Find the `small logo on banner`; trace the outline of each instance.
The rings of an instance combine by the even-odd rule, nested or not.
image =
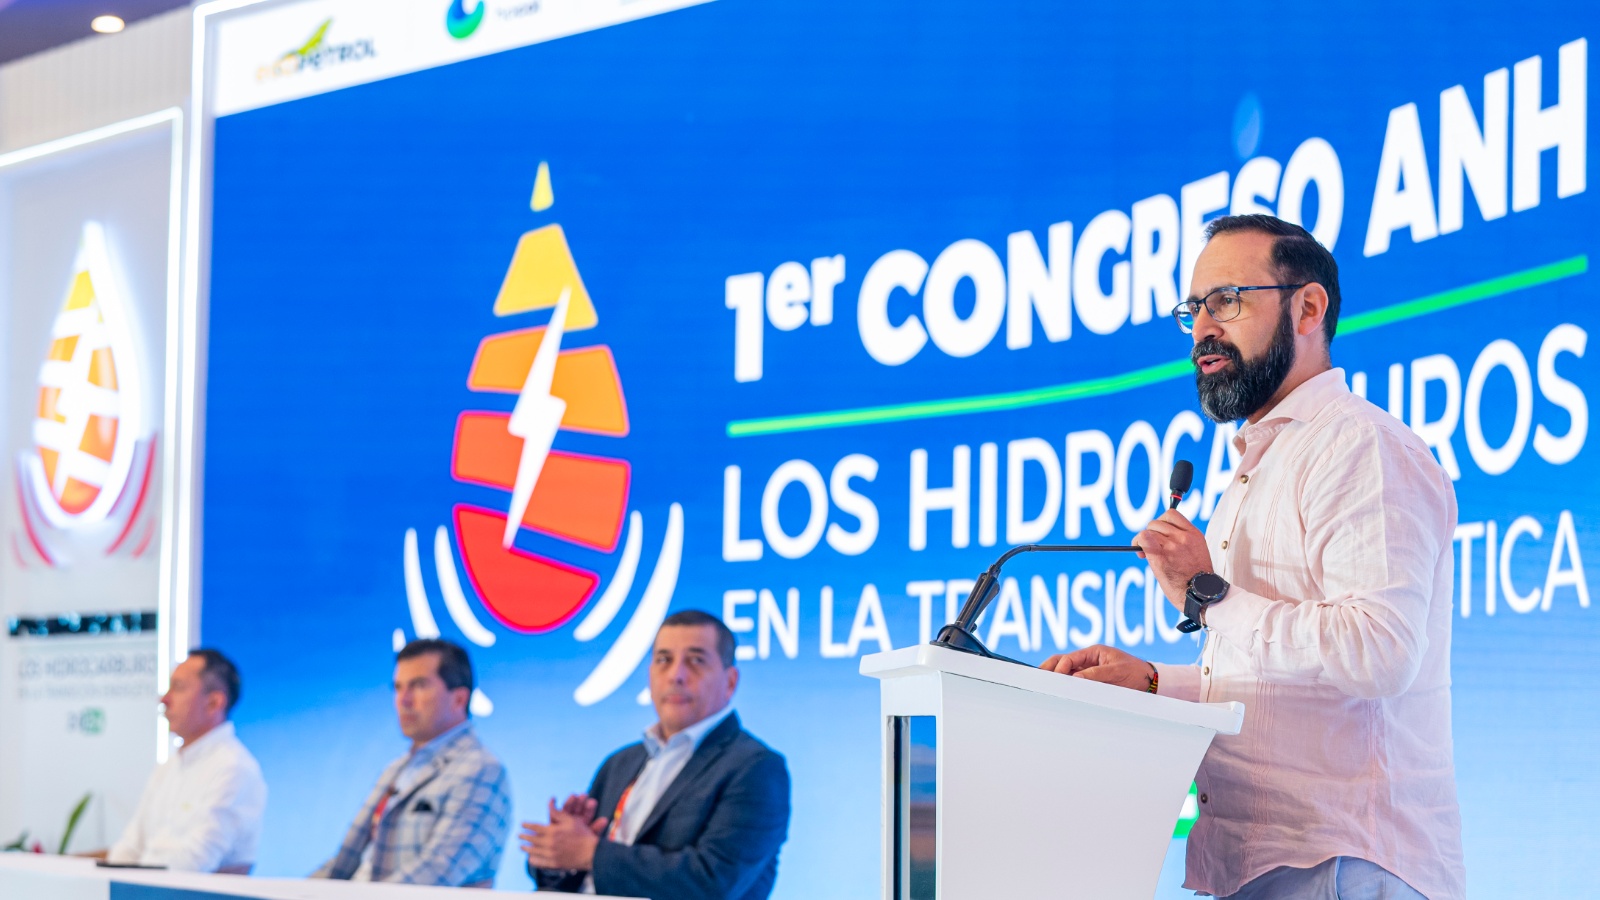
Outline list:
[[[644,535],[643,514],[627,509],[632,469],[626,460],[564,451],[554,446],[563,431],[621,439],[629,433],[629,417],[611,347],[601,344],[563,348],[571,335],[597,326],[597,309],[582,281],[562,227],[553,222],[521,235],[493,306],[495,316],[514,317],[550,309],[549,324],[490,334],[481,340],[466,378],[469,391],[516,396],[512,411],[465,410],[457,418],[451,463],[454,480],[510,492],[503,510],[458,503],[452,510],[452,527],[436,526],[432,550],[438,588],[452,621],[467,640],[488,648],[497,638],[473,613],[456,570],[458,551],[472,589],[492,618],[519,634],[543,634],[564,625],[596,599],[573,634],[582,643],[603,634],[626,603],[638,570]],[[674,594],[682,552],[683,516],[680,504],[670,507],[655,567],[630,618],[594,670],[574,692],[575,702],[589,706],[611,695],[631,676],[648,652]],[[600,592],[600,574],[515,546],[525,531],[608,554],[621,553],[610,581]],[[402,563],[412,628],[417,637],[439,636],[423,579],[417,531],[405,531]],[[555,202],[548,165],[540,164],[530,207],[542,212]],[[480,694],[474,696],[474,712],[483,716],[493,706]],[[398,628],[392,637],[397,651],[407,638]]]
[[[104,710],[98,707],[88,707],[79,712],[68,713],[68,731],[75,731],[88,735],[99,735],[104,731],[106,724],[106,718]]]
[[[485,0],[477,0],[475,7],[469,14],[465,7],[465,0],[452,0],[446,12],[446,27],[449,34],[457,40],[468,38],[478,29],[485,15],[486,5]]]
[[[334,21],[331,17],[322,22],[302,45],[286,52],[276,59],[257,68],[256,78],[258,82],[370,59],[377,56],[373,39],[368,37],[341,43],[328,42],[328,33]]]
[[[36,414],[32,424],[33,447],[18,454],[17,477],[25,536],[13,535],[13,551],[24,566],[30,558],[49,567],[68,563],[67,544],[88,545],[100,554],[142,556],[155,533],[154,521],[143,516],[153,467],[153,436],[144,431],[143,392],[126,297],[108,256],[104,232],[98,222],[85,223],[65,298],[52,326],[49,345],[39,373]]]

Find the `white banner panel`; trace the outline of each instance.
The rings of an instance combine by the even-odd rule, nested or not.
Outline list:
[[[212,78],[208,113],[221,116],[597,29],[702,3],[706,0],[439,0],[307,0],[247,8],[218,18],[208,39]],[[206,16],[211,9],[200,6],[198,15]]]
[[[75,137],[0,156],[0,455],[6,464],[0,482],[0,757],[0,843],[10,843],[23,831],[49,851],[58,849],[69,812],[87,792],[92,798],[71,848],[103,847],[116,837],[132,812],[146,776],[167,746],[157,704],[176,642],[161,636],[176,620],[163,608],[162,525],[169,479],[165,465],[168,308],[176,293],[182,118],[174,108]]]

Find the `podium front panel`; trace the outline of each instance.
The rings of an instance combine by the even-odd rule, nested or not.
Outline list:
[[[883,897],[887,900],[986,900],[990,898],[1149,898],[1154,894],[1165,855],[1196,769],[1217,730],[1237,734],[1244,712],[1238,704],[1189,704],[936,648],[917,647],[865,658],[862,671],[880,679],[883,738]]]
[[[940,900],[993,897],[1024,898],[1150,898],[1155,892],[1161,866],[1195,771],[1213,735],[1204,729],[1087,706],[943,673],[945,707],[961,714],[941,717],[938,742],[941,783],[938,798]]]

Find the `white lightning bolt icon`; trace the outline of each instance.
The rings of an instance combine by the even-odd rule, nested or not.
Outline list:
[[[539,346],[508,423],[509,433],[524,440],[502,543],[505,548],[511,548],[566,409],[566,401],[551,395],[553,377],[563,335],[571,288],[565,288],[559,297],[552,318]]]

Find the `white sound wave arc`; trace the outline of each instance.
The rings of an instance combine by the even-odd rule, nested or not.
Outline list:
[[[475,618],[468,607],[457,575],[446,529],[441,525],[436,531],[434,548],[436,568],[447,609],[459,630],[476,645],[487,647],[494,643],[496,637]],[[403,568],[408,607],[414,632],[419,639],[440,637],[441,632],[431,611],[429,599],[422,578],[416,529],[407,529],[404,541]],[[474,689],[469,702],[470,713],[485,718],[493,713],[494,704],[481,689]],[[391,636],[392,649],[397,653],[406,645],[404,630],[396,627]]]
[[[487,648],[494,645],[496,636],[477,619],[469,607],[460,583],[447,529],[442,525],[436,529],[434,545],[434,557],[440,589],[447,610],[453,622],[467,639],[478,646]]]
[[[611,623],[631,590],[635,578],[642,545],[642,514],[634,510],[630,515],[629,525],[622,556],[611,581],[590,612],[576,628],[574,635],[579,642],[587,642],[602,633]]]
[[[649,652],[655,635],[665,617],[676,586],[681,561],[684,523],[681,504],[673,503],[670,508],[667,528],[656,565],[631,618],[620,635],[593,671],[574,692],[574,700],[581,706],[590,706],[611,695],[628,679]]]
[[[434,544],[434,562],[442,596],[452,620],[463,636],[478,646],[489,647],[495,643],[496,636],[476,618],[467,602],[456,570],[454,557],[446,527],[440,526],[436,530]],[[430,601],[422,577],[416,529],[407,529],[404,544],[404,578],[408,605],[415,635],[419,638],[438,638],[442,634],[431,610]]]
[[[492,714],[494,710],[494,703],[479,689],[474,689],[469,700],[469,711],[473,716],[486,717]]]
[[[511,503],[503,536],[503,546],[509,549],[513,543],[566,409],[566,402],[550,393],[564,329],[571,289],[564,288],[557,302],[550,323],[543,336],[507,424],[508,433],[523,440]]]
[[[416,529],[407,529],[404,541],[404,578],[408,605],[415,635],[419,638],[436,638],[441,635],[429,605],[429,601],[423,582],[420,567]]]

